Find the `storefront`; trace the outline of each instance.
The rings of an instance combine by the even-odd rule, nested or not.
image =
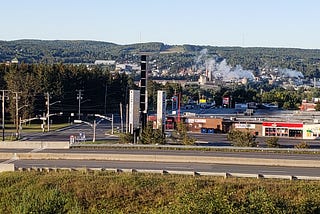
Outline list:
[[[303,133],[304,128],[303,123],[296,123],[276,122],[263,122],[262,127],[262,136],[268,136],[283,137],[296,138],[300,138],[302,139],[304,135],[303,136],[304,131]]]
[[[188,132],[189,131],[199,133],[212,133],[221,132],[223,131],[222,128],[223,119],[221,118],[186,118],[185,122],[187,125]]]
[[[319,139],[320,137],[320,124],[305,124],[303,128],[303,139]]]
[[[168,116],[166,119],[165,126],[166,130],[173,130],[175,127],[175,119],[177,118]]]
[[[166,117],[165,125],[165,129],[168,130],[173,130],[175,128],[176,118],[172,116],[167,116],[169,117]],[[156,129],[157,127],[157,120],[156,122],[157,118],[156,115],[149,115],[148,117],[148,121],[153,123],[153,128]]]
[[[234,129],[237,130],[244,131],[248,131],[254,135],[258,136],[262,136],[261,135],[262,124],[260,123],[234,123],[233,126]]]

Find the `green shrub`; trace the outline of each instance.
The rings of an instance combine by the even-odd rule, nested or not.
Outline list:
[[[233,146],[242,147],[255,147],[259,144],[254,140],[256,140],[256,136],[252,134],[248,131],[231,130],[227,135],[227,139],[231,142]]]
[[[307,142],[303,141],[301,142],[300,143],[295,145],[294,148],[299,149],[309,149],[310,147],[310,146]]]
[[[280,148],[280,144],[278,142],[279,138],[277,137],[269,137],[271,138],[267,138],[265,142],[269,148]]]
[[[126,144],[130,143],[134,143],[134,136],[132,134],[128,133],[121,133],[119,137],[121,143],[126,143]]]
[[[187,126],[183,123],[178,121],[176,129],[173,136],[180,142],[185,145],[193,145],[195,143],[195,139],[189,136],[187,132]]]
[[[161,129],[153,129],[153,123],[150,121],[142,132],[140,140],[140,143],[145,144],[165,144],[166,142],[165,138],[164,133],[162,133]]]

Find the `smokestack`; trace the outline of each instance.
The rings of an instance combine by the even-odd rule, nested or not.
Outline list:
[[[142,130],[146,127],[147,119],[147,107],[148,103],[147,90],[147,56],[145,55],[141,55],[141,69],[140,88],[140,108],[141,116]]]
[[[211,82],[212,80],[212,71],[210,69],[208,72],[208,81]]]

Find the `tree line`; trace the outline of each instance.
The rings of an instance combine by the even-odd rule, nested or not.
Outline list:
[[[97,66],[89,68],[84,65],[74,65],[58,63],[56,64],[45,64],[41,63],[33,64],[28,64],[22,63],[20,64],[0,64],[0,78],[1,90],[8,90],[5,95],[10,98],[6,102],[7,117],[11,118],[15,115],[16,107],[16,100],[12,92],[17,92],[18,96],[18,106],[26,106],[19,111],[19,115],[23,118],[30,118],[38,115],[42,115],[46,113],[46,94],[49,93],[50,97],[50,103],[59,101],[60,102],[50,108],[52,112],[62,112],[67,115],[78,112],[79,94],[79,89],[82,92],[80,100],[81,104],[81,113],[85,114],[96,113],[102,114],[119,112],[119,104],[127,104],[129,90],[135,88],[133,81],[130,77],[124,74],[112,73]]]
[[[0,90],[9,90],[6,95],[10,98],[6,103],[6,118],[12,119],[16,112],[16,101],[14,91],[18,96],[18,107],[26,106],[19,111],[19,115],[23,118],[29,118],[46,113],[46,94],[49,93],[51,103],[61,101],[51,107],[52,113],[57,112],[63,112],[67,115],[78,112],[78,102],[79,90],[81,90],[81,113],[86,114],[90,114],[97,113],[102,114],[119,113],[120,109],[119,105],[121,102],[124,109],[128,102],[129,89],[138,89],[132,77],[125,74],[113,73],[106,69],[98,66],[88,67],[84,65],[75,65],[59,63],[53,64],[36,63],[32,64],[20,63],[22,64],[0,64]],[[310,101],[314,97],[320,97],[320,89],[316,88],[294,90],[296,89],[284,89],[280,87],[271,87],[267,84],[261,84],[257,86],[250,83],[246,85],[227,86],[223,86],[215,88],[204,89],[199,86],[189,86],[184,88],[178,84],[159,84],[150,80],[148,84],[149,109],[151,113],[155,113],[157,101],[156,96],[158,90],[163,90],[167,92],[168,108],[170,108],[170,100],[173,95],[181,94],[182,104],[187,104],[190,100],[199,101],[200,97],[205,98],[211,102],[215,102],[217,106],[221,106],[223,97],[227,96],[232,97],[233,103],[257,102],[258,103],[276,103],[281,107],[285,109],[298,109],[303,99]]]

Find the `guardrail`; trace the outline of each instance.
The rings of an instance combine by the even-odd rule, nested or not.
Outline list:
[[[70,171],[76,171],[93,172],[98,171],[103,172],[126,173],[135,173],[158,174],[163,174],[161,175],[170,174],[175,175],[198,176],[209,176],[218,177],[231,178],[233,177],[244,178],[271,179],[276,179],[299,180],[320,180],[320,177],[310,176],[306,176],[284,175],[278,175],[274,174],[272,175],[256,174],[234,173],[224,172],[226,173],[216,172],[211,172],[189,171],[165,170],[161,170],[139,169],[130,169],[108,168],[63,168],[34,167],[30,168],[15,168],[16,171],[30,171],[49,172],[53,171],[56,172],[65,170]]]

